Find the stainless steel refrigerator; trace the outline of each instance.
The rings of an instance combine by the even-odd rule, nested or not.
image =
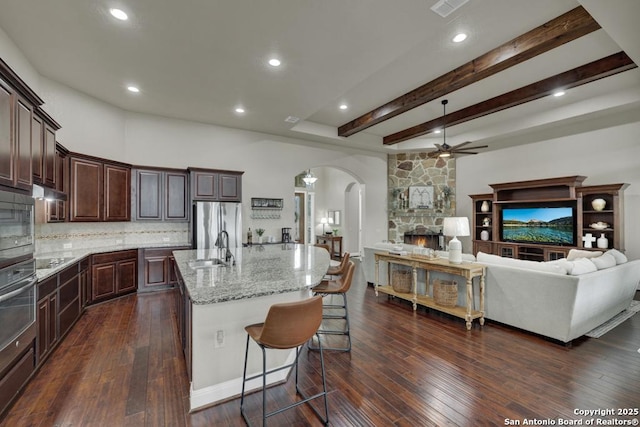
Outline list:
[[[233,249],[242,247],[242,214],[241,203],[229,202],[207,202],[199,201],[194,203],[193,210],[193,233],[192,240],[194,249],[209,249],[220,248],[224,244],[228,249]]]

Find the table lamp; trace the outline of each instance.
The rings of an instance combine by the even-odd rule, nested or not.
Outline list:
[[[453,236],[452,240],[449,243],[449,262],[453,264],[462,264],[462,244],[457,238],[457,236],[470,236],[468,217],[445,217],[443,224],[443,234],[446,236]]]
[[[320,221],[322,225],[323,229],[322,235],[326,234],[325,227],[328,222],[328,218],[323,217]]]

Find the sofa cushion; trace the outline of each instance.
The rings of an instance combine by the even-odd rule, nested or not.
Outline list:
[[[546,272],[564,275],[568,274],[566,268],[561,264],[553,262],[540,262],[501,257],[497,255],[487,254],[480,251],[477,254],[476,258],[479,263],[489,264],[513,267]]]
[[[567,260],[572,261],[573,261],[580,258],[589,258],[601,256],[603,252],[599,251],[591,251],[575,249],[571,249],[568,254],[567,259]]]
[[[627,262],[628,260],[626,256],[621,252],[615,249],[611,249],[605,252],[605,253],[613,256],[616,262],[616,264],[622,264]]]
[[[569,262],[573,268],[567,272],[571,275],[575,276],[593,272],[597,271],[596,265],[588,258],[579,258]]]
[[[590,259],[597,268],[599,270],[605,269],[607,268],[614,267],[616,264],[616,260],[613,255],[606,253],[598,257],[590,258]]]

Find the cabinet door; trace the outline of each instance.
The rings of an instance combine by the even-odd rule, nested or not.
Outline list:
[[[220,173],[219,176],[219,200],[224,201],[241,201],[241,175]]]
[[[130,221],[130,169],[128,168],[114,165],[104,164],[104,221]]]
[[[56,165],[56,139],[55,130],[45,123],[43,140],[44,168],[43,167],[44,176],[43,183],[52,188],[56,188],[56,180],[57,176]]]
[[[41,361],[48,354],[50,349],[49,344],[49,337],[50,333],[49,318],[50,302],[48,296],[38,301],[37,310],[38,333],[37,338],[37,349],[38,361]]]
[[[32,141],[31,135],[32,125],[32,107],[19,97],[16,103],[16,130],[15,134],[16,160],[16,180],[15,187],[30,190],[33,182],[32,171],[32,151],[31,147]]]
[[[94,303],[96,300],[105,299],[116,295],[116,280],[117,276],[116,267],[116,263],[109,263],[107,264],[103,264],[93,265],[92,270],[92,286],[91,299]]]
[[[187,173],[171,172],[166,172],[164,176],[165,199],[164,220],[187,221],[189,218],[189,211],[188,206],[189,202],[188,197],[188,177]]]
[[[202,172],[194,171],[192,178],[192,190],[194,199],[205,200],[218,200],[218,173]]]
[[[118,270],[118,274],[117,287],[116,291],[118,295],[132,291],[136,290],[137,286],[137,260],[135,259],[130,260],[120,261],[117,266]]]
[[[102,211],[101,207],[102,193],[103,167],[101,163],[85,159],[72,157],[70,160],[70,221],[102,221]]]
[[[44,134],[44,124],[42,119],[33,113],[32,118],[31,134],[32,156],[32,171],[34,183],[41,184],[43,181],[44,172],[43,174],[44,163],[43,165],[44,157],[44,144],[43,140]]]
[[[144,288],[167,285],[169,284],[169,265],[168,267],[169,260],[167,255],[150,255],[145,253],[144,262]]]
[[[13,108],[12,110],[13,95],[9,88],[3,85],[3,81],[0,81],[0,185],[13,186],[15,177],[14,164],[14,140],[12,134]]]
[[[136,220],[162,220],[162,172],[146,170],[137,170],[135,178],[136,180]]]

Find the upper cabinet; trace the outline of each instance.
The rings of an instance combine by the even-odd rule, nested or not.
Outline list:
[[[131,170],[128,165],[111,163],[99,159],[71,154],[70,159],[70,205],[69,220],[77,222],[86,221],[130,221],[130,190]]]
[[[42,100],[0,59],[0,186],[8,187],[30,192],[33,181],[32,172],[32,117],[35,109],[42,104]]]
[[[224,201],[241,202],[242,196],[242,176],[243,172],[234,171],[214,170],[194,168],[189,168],[191,184],[191,200]]]
[[[59,164],[56,147],[56,131],[60,129],[60,125],[44,111],[37,107],[32,116],[31,127],[32,162],[33,178],[34,183],[49,187],[57,190],[62,184],[59,180],[61,173],[60,169],[63,165]]]
[[[133,219],[137,221],[147,220],[154,221],[188,221],[189,217],[188,202],[188,175],[186,171],[170,169],[145,169],[139,168],[133,170],[132,181]]]

